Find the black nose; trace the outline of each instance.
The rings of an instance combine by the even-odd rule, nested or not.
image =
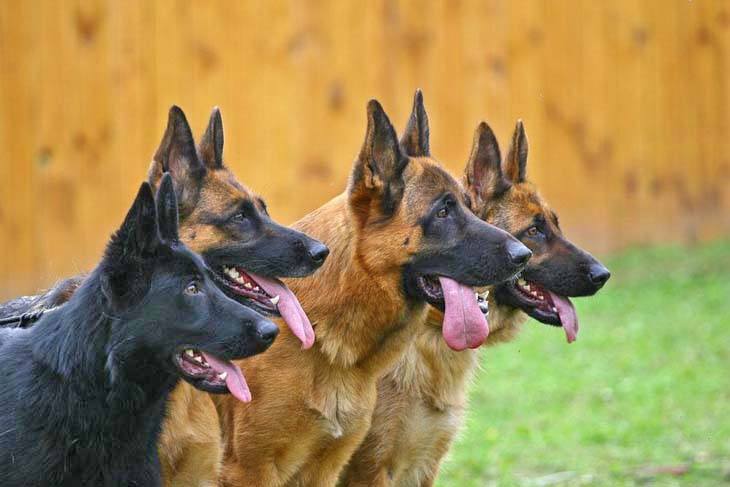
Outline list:
[[[517,267],[524,266],[531,257],[533,253],[525,246],[517,241],[508,241],[506,244],[506,251],[510,262]]]
[[[607,282],[611,275],[610,271],[605,267],[599,263],[597,263],[590,266],[588,274],[591,282],[599,289]]]
[[[329,254],[329,250],[327,246],[319,242],[317,242],[309,246],[308,251],[311,258],[316,264],[321,265],[325,260]]]
[[[261,341],[267,344],[272,344],[279,332],[278,327],[273,323],[269,321],[265,321],[257,325],[257,333]]]

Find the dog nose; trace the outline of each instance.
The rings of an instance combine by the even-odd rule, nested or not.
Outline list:
[[[510,262],[517,267],[524,266],[531,257],[532,253],[526,246],[517,241],[509,241],[506,245],[506,251]]]
[[[599,289],[607,282],[611,275],[610,271],[605,267],[599,263],[597,263],[590,266],[588,274],[591,282],[593,284]]]
[[[267,345],[272,344],[279,332],[278,327],[273,323],[269,321],[265,321],[257,326],[257,333],[261,341]]]
[[[329,254],[329,250],[327,246],[319,242],[317,242],[309,246],[308,251],[311,258],[317,265],[321,265],[325,260]]]

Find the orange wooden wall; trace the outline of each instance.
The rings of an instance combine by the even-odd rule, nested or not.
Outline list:
[[[98,258],[108,236],[123,217],[162,134],[169,105],[182,105],[198,135],[202,132],[212,105],[220,105],[224,118],[227,162],[244,182],[266,196],[274,217],[289,223],[341,191],[364,134],[366,100],[377,96],[398,127],[403,128],[415,87],[422,87],[431,119],[433,154],[451,169],[461,172],[477,121],[487,119],[505,145],[517,117],[524,119],[530,143],[529,174],[560,213],[564,228],[574,240],[599,253],[635,244],[704,239],[730,233],[730,2],[705,0],[523,1],[304,1],[280,2],[66,1],[0,2],[0,299],[33,290],[67,274],[89,269]]]

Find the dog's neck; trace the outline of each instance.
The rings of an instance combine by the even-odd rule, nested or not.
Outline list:
[[[400,291],[402,278],[400,269],[374,274],[367,266],[359,252],[359,231],[349,212],[347,194],[342,194],[296,223],[294,227],[324,242],[330,249],[330,255],[322,268],[309,279],[292,279],[287,282],[300,300],[315,328],[316,336],[315,347],[327,357],[331,365],[349,368],[355,366],[366,368],[387,366],[390,356],[397,358],[408,327],[420,316],[425,316],[425,304],[407,302]]]
[[[77,394],[101,402],[110,414],[118,412],[121,420],[127,415],[147,410],[152,406],[157,407],[172,389],[177,381],[177,377],[161,365],[156,355],[141,344],[139,338],[127,332],[134,324],[118,317],[105,302],[101,288],[99,272],[95,271],[81,285],[70,301],[60,308],[50,311],[29,331],[32,345],[32,359],[42,368],[47,370],[58,379],[60,387],[66,389],[69,394]]]
[[[465,405],[467,385],[477,368],[481,349],[456,351],[449,348],[442,336],[443,312],[430,307],[425,325],[418,329],[404,356],[395,367],[383,380],[394,381],[398,389],[406,390],[428,402],[432,408],[443,411],[451,407],[460,407]],[[489,321],[490,333],[483,347],[488,347],[512,340],[528,316],[513,307],[498,305],[490,295],[489,302]]]

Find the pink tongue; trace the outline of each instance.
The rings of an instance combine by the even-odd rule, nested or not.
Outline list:
[[[566,335],[568,343],[571,343],[576,340],[579,328],[577,315],[573,305],[569,299],[551,292],[549,292],[551,298],[556,308]]]
[[[445,306],[445,312],[442,330],[444,339],[450,348],[459,351],[468,348],[477,348],[484,342],[489,332],[487,320],[480,309],[473,289],[446,277],[438,277],[443,291]]]
[[[228,388],[231,394],[242,402],[250,402],[252,398],[250,391],[240,368],[235,364],[229,361],[224,361],[204,352],[201,353],[213,370],[219,374],[224,372],[228,373],[225,380]]]
[[[264,277],[249,273],[249,274],[271,297],[279,296],[278,309],[281,315],[293,333],[301,340],[303,349],[308,349],[314,344],[315,337],[313,328],[308,318],[296,297],[288,287],[278,280]]]

